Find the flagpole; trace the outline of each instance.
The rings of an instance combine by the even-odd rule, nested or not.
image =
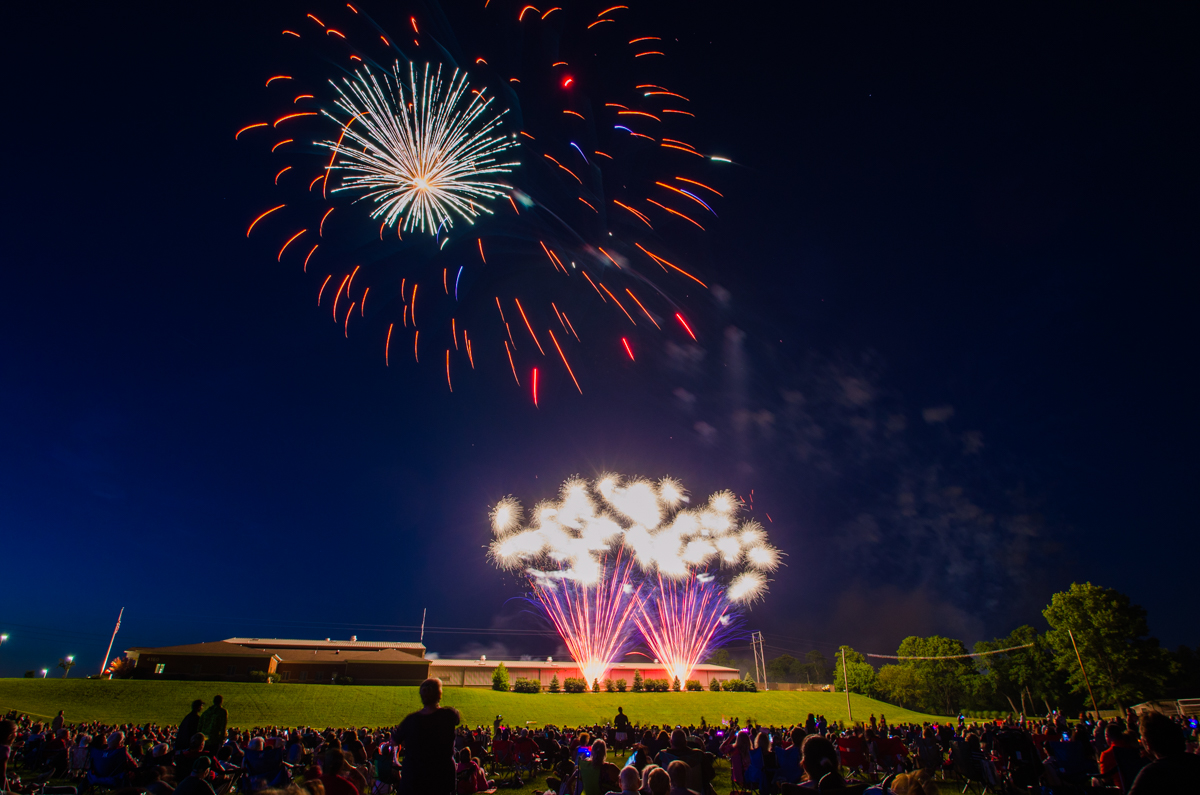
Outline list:
[[[113,646],[115,642],[115,638],[120,627],[121,619],[123,616],[123,606],[120,610],[119,614],[110,642],[109,646],[101,666],[100,675],[103,675],[108,666],[109,658]]]

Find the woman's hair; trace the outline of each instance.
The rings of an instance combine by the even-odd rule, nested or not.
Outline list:
[[[835,749],[832,743],[826,738],[820,735],[809,735],[804,740],[802,747],[802,758],[801,762],[809,779],[817,782],[827,773],[837,771],[839,766]]]
[[[607,747],[605,741],[602,739],[596,739],[591,746],[593,764],[594,763],[598,765],[604,762],[607,752]]]
[[[442,683],[440,679],[436,678],[428,678],[422,682],[419,688],[419,694],[422,704],[426,707],[437,706],[440,702],[442,695]]]
[[[750,743],[749,732],[743,730],[738,733],[734,743],[734,750],[741,753],[748,754],[750,750]]]
[[[646,783],[652,795],[666,795],[669,791],[671,785],[670,778],[666,770],[656,767],[646,775]]]
[[[464,748],[459,752],[458,758],[459,764],[468,764],[471,759],[471,752],[469,748]]]

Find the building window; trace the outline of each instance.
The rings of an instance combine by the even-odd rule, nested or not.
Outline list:
[[[235,673],[235,666],[233,665],[228,665],[226,671],[227,675],[234,675]]]
[[[307,679],[308,672],[306,671],[301,671],[299,676],[299,680],[302,681],[306,681]]]
[[[192,665],[192,674],[201,674],[201,664],[196,663]]]
[[[154,674],[163,674],[165,670],[165,664],[161,663],[155,665],[154,670]]]
[[[290,678],[290,672],[284,671],[279,674],[280,680],[283,681],[288,681]]]

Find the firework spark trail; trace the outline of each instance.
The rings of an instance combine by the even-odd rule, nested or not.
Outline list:
[[[502,568],[522,570],[533,585],[539,603],[578,663],[593,670],[613,661],[632,620],[655,656],[683,681],[711,648],[727,639],[737,623],[738,610],[765,594],[768,573],[780,565],[780,552],[769,545],[764,528],[754,520],[738,522],[739,505],[732,492],[717,492],[699,507],[691,507],[680,483],[668,477],[657,482],[606,475],[593,482],[574,477],[562,485],[558,501],[539,502],[526,525],[519,502],[510,497],[495,505],[491,515],[494,537],[489,556]],[[631,602],[622,601],[621,594],[634,597]]]
[[[596,585],[585,585],[569,578],[555,577],[553,573],[531,570],[529,576],[537,601],[559,633],[573,659],[578,663],[585,679],[590,682],[602,678],[611,664],[619,660],[629,651],[635,640],[634,623],[639,605],[640,585],[634,583],[635,567],[618,552],[617,558],[606,575]]]
[[[469,177],[509,172],[518,162],[499,163],[496,156],[516,145],[510,140],[495,134],[506,111],[487,117],[492,101],[481,92],[468,95],[467,73],[455,69],[446,85],[440,64],[432,75],[427,63],[419,86],[414,65],[409,63],[407,97],[399,63],[394,64],[392,79],[384,74],[382,82],[366,65],[340,85],[333,83],[339,97],[335,105],[357,124],[342,122],[327,110],[322,113],[342,126],[342,140],[317,142],[334,153],[331,169],[350,173],[333,192],[350,191],[377,203],[370,215],[388,224],[435,234],[442,223],[452,228],[455,214],[470,222],[482,212],[493,212],[480,202],[506,196],[506,186]]]
[[[691,575],[683,582],[665,579],[660,575],[650,582],[651,587],[634,617],[637,627],[656,659],[663,661],[669,672],[683,683],[689,679],[693,670],[711,648],[718,646],[731,635],[734,625],[734,606],[725,590],[710,575]]]

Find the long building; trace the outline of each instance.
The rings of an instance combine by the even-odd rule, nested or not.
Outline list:
[[[430,675],[440,678],[445,686],[476,687],[491,687],[494,673],[501,662],[505,665],[511,681],[517,678],[525,678],[539,681],[543,690],[548,688],[553,678],[558,677],[560,687],[566,678],[581,678],[584,674],[573,660],[554,661],[551,657],[544,660],[492,660],[482,658],[474,660],[450,659],[431,660]],[[627,686],[632,687],[635,671],[639,671],[644,679],[674,679],[666,666],[658,662],[616,663],[610,666],[599,679],[626,680]],[[690,678],[697,679],[706,690],[713,679],[723,681],[740,678],[738,669],[701,663],[694,668]]]
[[[357,685],[416,685],[430,676],[439,677],[447,687],[491,687],[493,674],[501,662],[508,668],[510,679],[523,678],[538,680],[546,690],[555,676],[561,685],[566,678],[582,678],[582,672],[572,660],[545,660],[428,659],[422,643],[360,641],[354,635],[348,640],[267,639],[235,637],[217,641],[166,647],[136,647],[126,650],[126,656],[135,662],[133,678],[144,679],[221,681],[252,681],[251,671],[275,674],[282,683],[326,684],[347,676]],[[601,678],[624,679],[631,687],[636,670],[646,679],[672,679],[665,666],[657,662],[613,664]],[[707,688],[712,680],[739,679],[739,670],[715,665],[698,665],[691,676]]]
[[[233,638],[218,641],[158,648],[135,647],[126,651],[126,655],[135,662],[133,677],[143,679],[176,679],[250,681],[252,671],[276,674],[281,682],[328,683],[344,676],[350,677],[356,685],[416,685],[429,676],[430,661],[425,658],[425,646],[419,643],[361,641],[353,636],[348,640],[324,640]]]

